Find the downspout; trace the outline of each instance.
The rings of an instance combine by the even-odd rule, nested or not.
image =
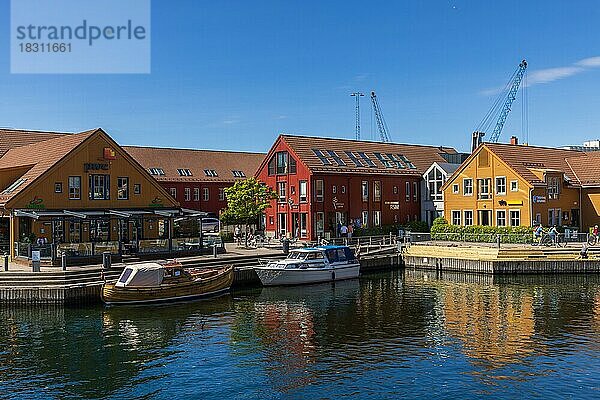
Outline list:
[[[533,199],[532,199],[534,187],[532,185],[529,190],[529,207],[530,221],[530,225],[533,221],[533,216],[534,218],[533,211]],[[537,221],[540,223],[541,225],[541,221]]]

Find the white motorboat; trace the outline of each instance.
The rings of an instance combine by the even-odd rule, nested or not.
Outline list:
[[[321,246],[292,250],[284,260],[261,260],[261,266],[254,268],[263,285],[267,286],[284,285],[294,285],[333,281],[356,278],[360,272],[360,264],[353,251],[348,246]]]

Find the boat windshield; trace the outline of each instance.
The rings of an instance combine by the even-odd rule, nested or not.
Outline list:
[[[307,253],[305,252],[293,251],[289,253],[287,257],[289,259],[295,259],[302,260],[306,259],[306,257]]]

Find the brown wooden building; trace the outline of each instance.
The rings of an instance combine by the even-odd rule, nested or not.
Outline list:
[[[264,223],[266,233],[277,236],[288,235],[311,240],[337,234],[337,225],[352,223],[357,226],[367,227],[397,224],[420,220],[421,208],[420,183],[424,172],[435,162],[447,162],[445,156],[457,154],[453,148],[400,144],[287,135],[280,134],[256,173],[257,178],[274,189],[279,196],[266,211]]]
[[[202,211],[218,216],[220,211],[226,207],[225,189],[231,186],[238,180],[253,176],[264,157],[264,153],[184,149],[130,146],[122,147],[151,174],[171,195],[183,208]]]
[[[7,130],[0,130],[0,205],[1,209],[0,230],[2,247],[14,257],[30,258],[32,247],[42,251],[42,257],[53,258],[63,252],[73,257],[98,255],[105,251],[120,255],[126,247],[135,246],[137,251],[158,252],[171,250],[173,245],[171,238],[174,217],[182,214],[178,203],[152,177],[147,171],[101,129],[72,134]]]

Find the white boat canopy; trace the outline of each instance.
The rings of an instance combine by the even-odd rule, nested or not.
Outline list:
[[[165,270],[163,266],[157,263],[142,263],[128,266],[124,269],[115,286],[118,287],[155,287],[160,286],[163,280]]]

